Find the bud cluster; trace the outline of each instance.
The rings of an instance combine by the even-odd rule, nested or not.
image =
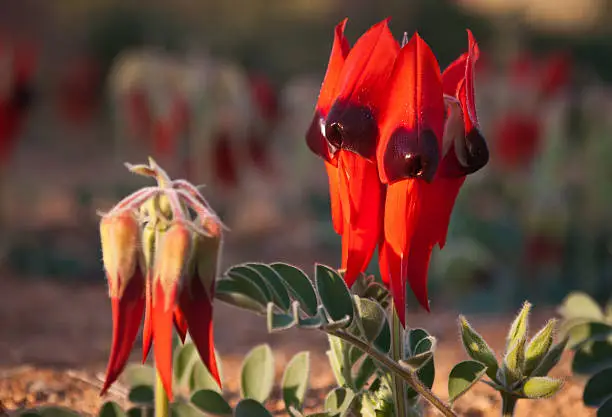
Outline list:
[[[168,394],[172,398],[172,333],[173,323],[183,342],[188,330],[204,363],[218,381],[218,373],[214,352],[212,329],[212,304],[222,242],[223,225],[197,187],[185,180],[171,180],[168,174],[150,158],[148,165],[126,165],[131,172],[157,179],[157,186],[145,187],[127,196],[106,213],[101,214],[100,231],[104,267],[106,272],[113,311],[113,341],[104,391],[115,381],[125,366],[134,343],[144,314],[143,337],[143,361],[147,357],[153,342],[156,365]]]

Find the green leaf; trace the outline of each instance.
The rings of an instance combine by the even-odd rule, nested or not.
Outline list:
[[[612,416],[612,397],[609,397],[601,406],[598,410],[597,413],[597,417],[607,417]]]
[[[391,341],[391,332],[388,320],[383,321],[383,326],[380,333],[373,343],[375,347],[379,350],[384,353],[388,353],[390,349]]]
[[[459,316],[461,337],[464,348],[469,356],[476,361],[484,364],[487,369],[487,374],[491,379],[495,381],[498,368],[497,360],[493,351],[488,345],[484,339],[469,323],[464,316]]]
[[[546,325],[533,337],[527,346],[525,356],[525,371],[528,376],[537,367],[548,352],[553,344],[554,332],[556,325],[556,320],[553,319],[548,321]]]
[[[266,410],[266,409],[262,404],[257,401],[253,399],[243,399],[236,405],[234,416],[237,417],[272,417],[272,414]]]
[[[210,390],[201,390],[194,393],[191,397],[190,402],[199,409],[204,412],[220,416],[232,416],[232,408],[222,396],[218,392]]]
[[[249,398],[260,402],[264,402],[270,394],[273,386],[274,372],[274,358],[270,346],[266,344],[262,344],[252,349],[246,356],[243,362],[241,372],[241,394],[242,398]]]
[[[552,346],[552,347],[535,370],[531,374],[531,376],[545,376],[558,364],[567,345],[569,339],[565,338],[560,342]]]
[[[325,408],[328,413],[334,415],[339,414],[341,415],[348,410],[355,396],[354,392],[348,389],[341,387],[335,389],[328,393],[325,400]]]
[[[233,306],[255,312],[261,314],[266,311],[266,304],[245,295],[251,290],[243,288],[252,284],[244,284],[244,282],[240,283],[230,279],[220,279],[217,284],[215,294],[215,298]],[[260,291],[256,289],[255,291]]]
[[[179,401],[170,404],[170,417],[205,417],[204,413],[190,403]]]
[[[354,378],[354,385],[356,389],[360,390],[366,385],[369,380],[376,372],[377,366],[372,357],[366,356],[359,367]]]
[[[420,328],[414,328],[416,329],[411,329],[407,332],[406,337],[406,354],[410,355],[414,354],[416,347],[420,341],[428,337],[429,337],[429,333],[425,330]]]
[[[199,359],[196,347],[193,343],[186,343],[186,344],[178,348],[175,354],[173,367],[173,371],[176,384],[180,387],[188,388],[189,386],[192,370],[196,362]],[[152,367],[151,369],[153,372],[153,382],[154,380],[154,371]]]
[[[153,405],[154,399],[154,391],[152,386],[146,385],[136,386],[130,389],[128,396],[128,400],[133,403],[141,405]]]
[[[296,310],[292,313],[294,314],[278,313],[274,312],[275,306],[273,303],[269,303],[267,310],[267,323],[268,331],[269,333],[286,330],[295,326],[298,322],[298,315]],[[298,308],[299,302],[295,301],[293,309],[295,310]]]
[[[40,416],[45,417],[81,417],[80,414],[73,410],[69,409],[65,407],[55,406],[47,406],[39,408],[39,412]]]
[[[291,302],[289,295],[282,278],[276,271],[266,264],[254,263],[249,263],[248,266],[258,272],[264,279],[270,288],[275,305],[285,311],[289,310]]]
[[[236,274],[233,274],[219,281],[216,287],[216,296],[225,295],[225,294],[232,295],[239,300],[241,297],[235,297],[239,295],[250,300],[255,303],[256,307],[255,311],[263,311],[267,305],[268,301],[257,285],[248,279]],[[250,309],[251,302],[244,305],[235,304],[240,307]]]
[[[246,265],[241,265],[233,266],[227,273],[228,277],[233,277],[235,275],[239,275],[249,280],[255,284],[259,289],[264,296],[267,302],[273,302],[273,297],[272,292],[270,287],[259,273],[258,271],[245,264]]]
[[[580,318],[586,318],[600,321],[604,318],[603,313],[599,305],[589,296],[585,293],[581,292],[573,292],[568,295],[562,303],[561,307],[559,308],[559,312],[565,319]]]
[[[387,320],[385,311],[379,304],[374,301],[356,296],[354,296],[355,303],[359,319],[357,322],[361,330],[367,341],[372,342],[379,336]]]
[[[612,368],[607,368],[597,373],[588,380],[584,389],[583,396],[583,400],[585,405],[593,407],[598,407],[604,403],[608,398],[612,396]]]
[[[573,349],[586,341],[605,340],[612,334],[612,326],[604,323],[596,322],[588,322],[582,323],[573,326],[567,330],[567,334],[569,337],[569,341],[568,345],[570,349]]]
[[[154,411],[153,407],[133,407],[129,409],[126,412],[127,417],[154,417]]]
[[[346,385],[347,382],[343,373],[342,366],[338,358],[334,354],[332,350],[326,351],[332,372],[335,378],[337,385],[342,386]]]
[[[427,362],[417,371],[417,375],[419,379],[426,386],[431,389],[433,385],[435,378],[435,363],[433,357]],[[407,396],[409,400],[417,398],[418,396],[417,392],[412,389],[413,388],[407,387]]]
[[[486,374],[486,366],[480,362],[474,361],[463,361],[454,366],[449,375],[448,385],[449,399],[451,403],[453,402],[467,391]]]
[[[414,355],[417,355],[430,352],[432,354],[435,349],[436,345],[436,341],[435,337],[431,336],[427,336],[427,337],[420,340],[416,345],[413,351]]]
[[[26,410],[25,410],[18,415],[21,417],[41,417],[41,416],[38,411],[39,410],[33,409],[28,409]]]
[[[563,380],[546,377],[532,377],[527,379],[523,386],[523,393],[527,398],[534,399],[548,398],[553,396],[560,390],[563,385]]]
[[[99,411],[98,417],[126,417],[126,414],[119,404],[113,401],[108,401],[103,404]]]
[[[205,365],[198,359],[194,364],[191,372],[190,381],[191,392],[204,389],[216,391],[220,393],[221,389]],[[217,364],[221,380],[223,380],[222,369],[222,364],[220,360],[219,355],[215,352],[217,356]]]
[[[320,328],[326,324],[324,307],[319,305],[318,310],[316,315],[312,317],[304,317],[306,318],[298,317],[298,327],[305,329],[316,329]]]
[[[429,351],[423,353],[417,354],[399,361],[400,365],[409,369],[413,371],[416,371],[421,368],[429,362],[433,357],[433,353]]]
[[[155,372],[154,368],[148,365],[134,364],[130,364],[124,369],[123,376],[126,384],[130,387],[138,386],[143,385],[148,385],[153,386],[155,383]]]
[[[532,306],[529,302],[525,302],[516,317],[512,324],[507,337],[506,346],[506,354],[508,354],[512,348],[516,346],[520,343],[524,344],[522,340],[526,339],[527,335],[529,315]]]
[[[350,362],[350,353],[349,346],[341,339],[335,336],[328,335],[328,339],[331,350],[327,353],[335,376],[339,386],[352,386],[352,376],[351,369],[352,365]]]
[[[523,337],[522,339],[518,339],[510,348],[504,358],[502,367],[506,385],[509,386],[523,377],[525,366],[525,349],[526,339]]]
[[[351,295],[344,281],[337,272],[323,265],[317,264],[315,268],[316,286],[323,305],[329,316],[334,321],[339,321],[348,316],[350,321],[354,316],[353,302]]]
[[[289,291],[300,303],[301,309],[308,315],[313,316],[317,314],[317,310],[318,304],[317,297],[311,282],[303,271],[291,265],[283,263],[275,263],[270,265],[273,270],[279,274]]]
[[[286,367],[283,375],[281,384],[282,390],[282,394],[287,410],[292,406],[301,411],[308,385],[310,367],[309,352],[300,352],[292,358]]]
[[[576,351],[572,365],[572,371],[577,374],[583,374],[588,375],[593,374],[601,370],[612,366],[612,345],[606,341],[595,341],[595,342],[583,345]]]

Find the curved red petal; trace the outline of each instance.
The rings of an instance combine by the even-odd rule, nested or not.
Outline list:
[[[142,363],[145,363],[150,351],[152,344],[153,337],[152,316],[152,295],[151,280],[148,276],[146,280],[145,291],[145,312],[143,328],[143,334]]]
[[[136,339],[143,315],[145,301],[143,295],[144,280],[138,267],[135,274],[129,281],[121,297],[115,297],[111,298],[113,322],[113,333],[112,338],[111,351],[107,368],[105,381],[101,392],[102,396],[116,380],[125,367]]]
[[[389,276],[392,293],[398,314],[403,325],[405,323],[404,319],[407,263],[413,236],[420,218],[422,195],[422,188],[426,184],[418,180],[405,180],[391,184],[387,189],[384,219],[384,257],[387,261],[387,268],[386,272]]]
[[[376,164],[370,162],[356,154],[341,149],[339,156],[339,181],[340,195],[342,199],[342,210],[345,223],[343,227],[343,257],[342,268],[346,270],[344,278],[349,287],[353,284],[358,275],[366,269],[378,243],[382,229],[382,199],[383,195],[382,186],[378,180]]]
[[[222,386],[214,349],[213,314],[213,306],[200,279],[192,279],[189,286],[185,285],[179,296],[179,305],[185,316],[187,322],[190,335],[203,362],[221,389]]]
[[[383,88],[387,81],[389,74],[400,48],[398,43],[390,31],[388,26],[389,18],[373,26],[359,38],[348,55],[339,78],[339,83],[337,91],[337,99],[343,101],[368,107],[377,110],[386,94]]]
[[[468,53],[466,52],[454,61],[446,68],[442,74],[443,92],[446,95],[457,98],[460,84],[464,82],[466,71],[466,64]]]
[[[348,19],[346,18],[335,27],[334,36],[334,40],[325,76],[321,88],[312,122],[306,134],[306,142],[311,151],[336,166],[337,162],[330,151],[327,141],[322,132],[322,125],[336,96],[336,91],[340,75],[347,56],[350,50],[350,46],[344,34],[344,30]]]
[[[174,305],[176,290],[174,286],[170,289],[166,291],[158,279],[153,285],[153,305],[152,318],[154,341],[154,349],[155,365],[160,377],[168,398],[172,401],[173,397],[172,383],[173,377],[172,371],[173,359],[173,350],[172,333],[173,327]]]
[[[176,307],[174,311],[174,324],[180,339],[184,345],[188,328],[185,316],[179,307]]]
[[[342,210],[342,204],[339,187],[339,172],[337,167],[325,161],[325,165],[329,181],[329,189],[331,205],[331,214],[333,227],[337,234],[342,235],[343,231],[343,224],[344,222]]]
[[[380,179],[384,183],[390,183],[396,180],[406,178],[403,174],[411,171],[402,165],[414,161],[408,156],[417,151],[422,157],[429,148],[434,153],[428,157],[433,176],[440,157],[444,125],[445,111],[440,70],[432,50],[416,33],[398,54],[387,88],[387,102],[382,120],[380,141],[377,151]],[[426,143],[432,135],[425,132],[433,132],[434,144]],[[437,150],[432,148],[437,146]]]
[[[471,31],[468,30],[469,48],[468,55],[466,60],[465,79],[465,83],[461,90],[465,89],[465,93],[460,92],[459,98],[461,102],[464,113],[464,120],[466,133],[470,132],[473,128],[479,128],[479,124],[476,111],[474,84],[474,70],[475,64],[479,56],[479,50]]]

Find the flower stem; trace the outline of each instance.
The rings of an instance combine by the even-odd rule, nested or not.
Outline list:
[[[392,301],[391,308],[391,323],[392,327],[391,338],[391,356],[395,363],[404,358],[404,329],[397,314],[394,303]],[[401,377],[396,373],[392,373],[392,388],[395,411],[395,416],[406,416],[407,414],[406,410],[407,402],[405,385]]]
[[[511,395],[507,394],[503,393],[505,394],[502,394],[502,417],[513,417],[517,400],[517,398]]]
[[[160,374],[156,369],[155,399],[155,417],[170,417],[169,405],[169,401],[164,387],[162,381]]]
[[[420,395],[428,401],[433,407],[437,409],[446,417],[458,417],[451,408],[438,397],[418,379],[416,373],[407,368],[403,368],[400,364],[362,340],[346,332],[338,330],[327,330],[328,334],[338,337],[357,347],[370,356],[393,373],[398,375],[411,387]]]

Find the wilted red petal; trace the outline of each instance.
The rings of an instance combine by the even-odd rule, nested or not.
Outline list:
[[[385,88],[389,75],[399,49],[399,45],[388,28],[388,19],[375,25],[359,38],[347,57],[346,61],[341,73],[337,91],[337,97],[326,118],[325,130],[328,141],[335,147],[350,150],[374,161],[378,137],[378,119],[381,105],[387,100],[387,92]]]
[[[386,196],[384,220],[384,233],[385,241],[383,249],[383,258],[387,260],[387,265],[381,269],[381,273],[388,274],[391,285],[392,296],[401,322],[405,325],[405,299],[407,262],[414,233],[420,218],[422,195],[422,187],[426,185],[419,180],[409,179],[389,185]]]
[[[172,372],[173,356],[172,348],[173,348],[172,338],[174,307],[176,289],[175,285],[169,286],[166,291],[158,279],[153,285],[153,309],[152,318],[154,341],[154,350],[155,364],[165,390],[170,400],[173,399],[172,381],[173,376]]]
[[[152,293],[151,282],[150,278],[146,278],[145,295],[145,314],[143,328],[143,349],[142,363],[145,363],[151,348],[153,337],[152,314]]]
[[[120,297],[111,297],[113,324],[113,331],[111,349],[109,360],[106,372],[106,378],[101,393],[102,396],[116,380],[125,367],[131,351],[135,342],[142,319],[145,302],[143,295],[144,280],[139,268],[137,266],[135,274],[128,282],[123,293]]]
[[[342,150],[339,154],[339,183],[342,211],[344,220],[343,233],[343,251],[342,268],[346,270],[344,278],[349,287],[353,284],[358,275],[366,269],[379,240],[382,224],[382,199],[383,195],[382,186],[378,180],[377,166],[354,153]]]
[[[183,313],[179,307],[176,307],[174,311],[174,324],[180,339],[183,344],[186,338],[187,332],[187,322],[185,317]]]
[[[213,314],[213,306],[203,285],[201,280],[196,278],[189,281],[189,285],[184,286],[179,296],[179,305],[185,316],[188,325],[190,336],[194,343],[203,362],[221,389],[221,382],[214,349]]]
[[[377,151],[377,160],[379,168],[380,180],[384,183],[390,183],[407,178],[421,177],[429,181],[433,179],[439,162],[445,112],[440,71],[437,61],[430,48],[416,33],[401,50],[397,57],[386,91],[388,95],[382,123],[380,142]]]
[[[344,30],[348,19],[346,18],[335,27],[333,44],[326,73],[322,84],[313,119],[306,135],[307,144],[313,152],[334,165],[338,165],[330,150],[327,141],[322,132],[322,125],[336,96],[336,90],[338,85],[339,77],[350,49],[350,46],[344,34]]]

